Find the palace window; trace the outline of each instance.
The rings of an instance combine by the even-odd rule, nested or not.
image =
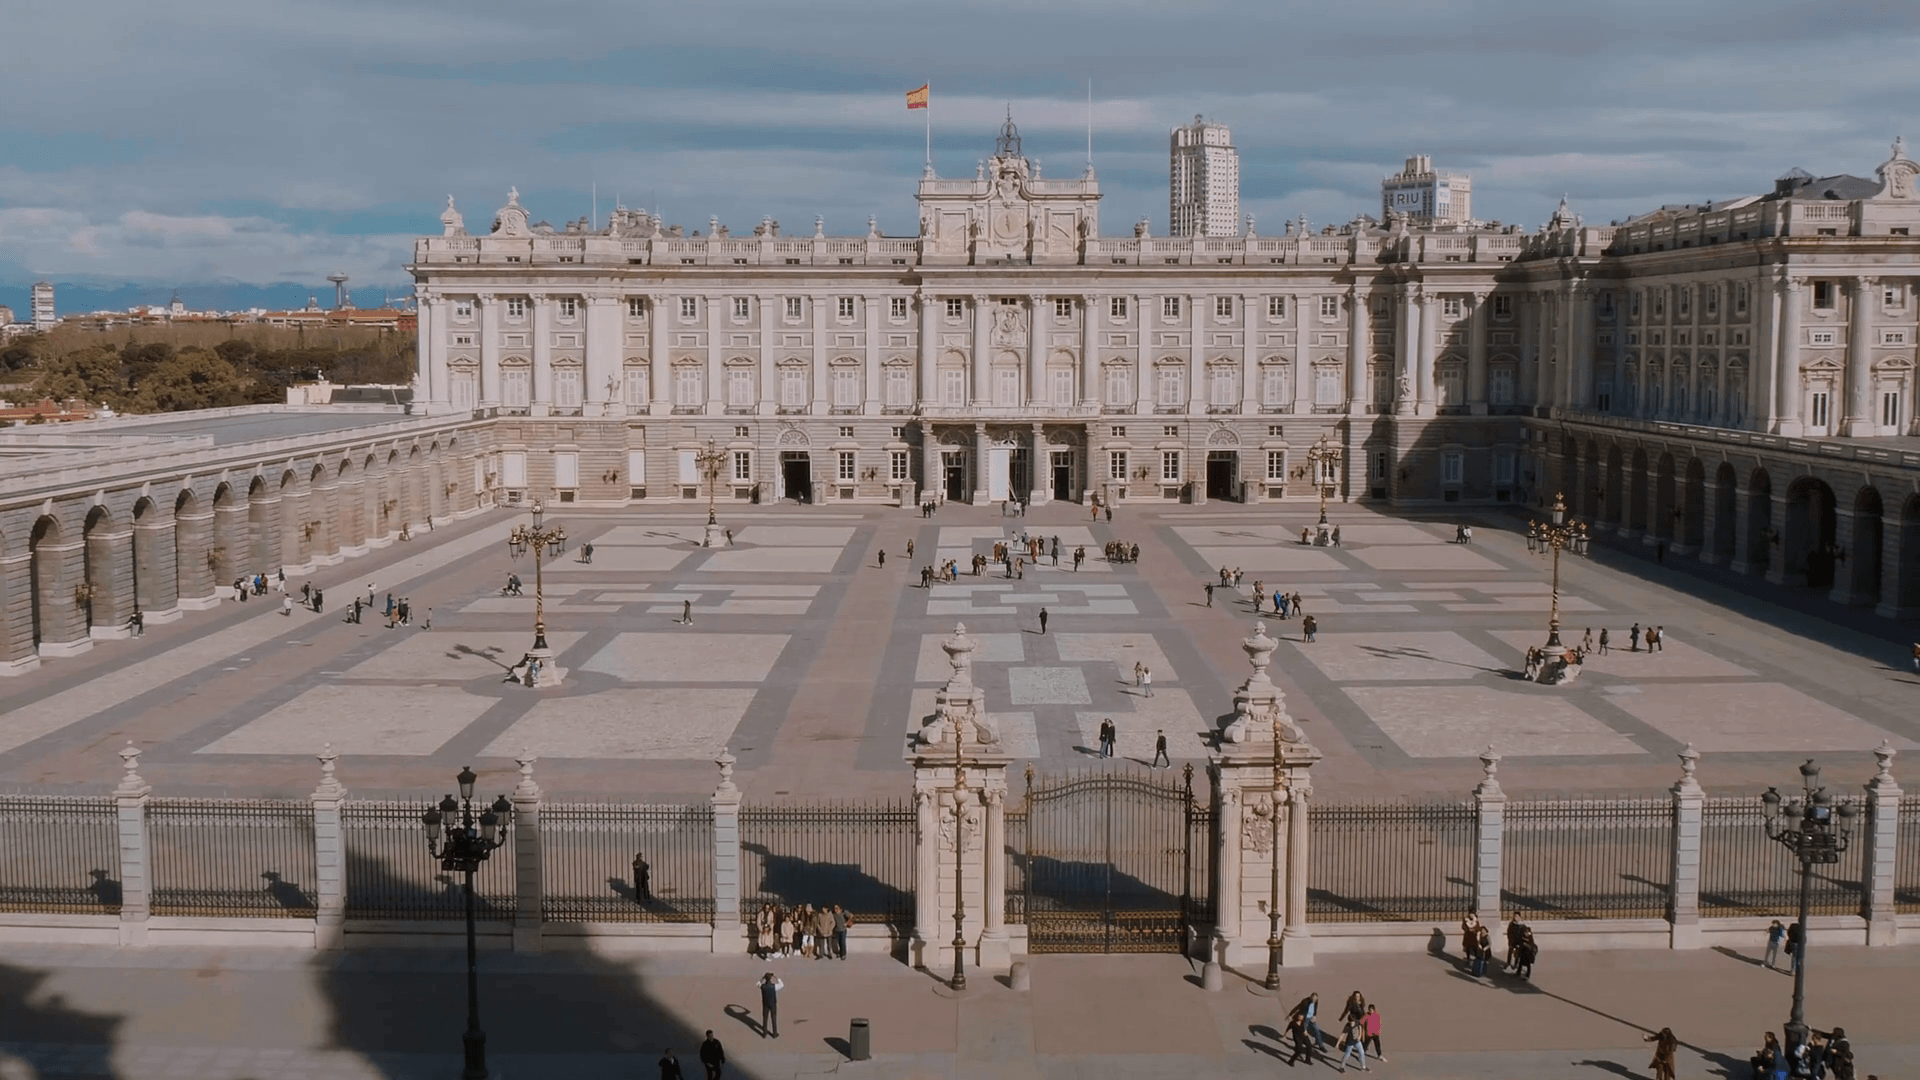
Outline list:
[[[907,297],[889,297],[889,317],[896,320],[907,318],[909,313],[909,302]]]
[[[1883,308],[1892,311],[1897,311],[1904,307],[1904,293],[1898,286],[1888,286],[1883,289]]]
[[[578,299],[574,297],[560,297],[558,301],[558,313],[560,318],[564,320],[570,320],[576,317],[578,313]]]
[[[780,376],[781,397],[780,402],[782,408],[799,408],[807,405],[807,382],[805,368],[794,366],[781,369]]]
[[[1642,291],[1638,290],[1634,290],[1630,295],[1630,317],[1634,319],[1640,318],[1642,310]]]
[[[1110,299],[1110,318],[1118,320],[1124,320],[1128,318],[1128,296],[1115,296]]]
[[[1290,368],[1285,365],[1268,365],[1262,369],[1261,390],[1261,401],[1264,406],[1275,407],[1284,405],[1292,400],[1292,381]]]
[[[1211,373],[1210,383],[1211,387],[1210,404],[1217,407],[1225,407],[1235,405],[1239,397],[1237,372],[1232,368],[1222,365],[1214,368]]]
[[[802,297],[785,297],[784,302],[784,320],[792,322],[797,322],[803,318],[804,310],[804,302]]]
[[[1901,406],[1900,393],[1896,391],[1883,391],[1881,395],[1881,426],[1891,428],[1897,428],[1900,423]]]
[[[1020,405],[1020,372],[1017,367],[996,367],[993,372],[992,388],[993,392],[993,405],[1007,407]]]
[[[965,301],[960,298],[946,298],[945,303],[945,312],[947,320],[958,320],[964,317],[965,309]]]
[[[1490,372],[1489,402],[1494,406],[1509,406],[1513,403],[1514,383],[1514,373],[1511,367],[1498,367]]]
[[[959,368],[948,368],[941,371],[941,404],[948,406],[960,406],[965,404],[967,393],[967,371]]]
[[[1054,314],[1056,319],[1063,320],[1068,320],[1072,318],[1074,313],[1074,302],[1071,298],[1063,297],[1054,299]]]
[[[1285,450],[1267,450],[1266,455],[1266,480],[1275,482],[1284,481],[1286,477],[1287,454]]]
[[[886,405],[892,407],[904,407],[912,404],[912,373],[909,368],[901,366],[887,369],[885,381],[885,397]]]
[[[1219,318],[1229,318],[1233,317],[1234,301],[1233,296],[1215,296],[1215,315]]]
[[[833,405],[837,408],[846,408],[857,407],[861,402],[860,370],[854,367],[838,367],[833,370],[832,379]],[[851,428],[842,428],[843,437],[851,437]]]
[[[507,317],[512,320],[518,320],[524,318],[526,309],[526,298],[515,296],[507,298],[506,303]]]
[[[910,480],[910,454],[906,451],[891,451],[890,456],[890,479],[895,482]]]
[[[1056,368],[1051,371],[1051,403],[1058,406],[1072,405],[1075,399],[1076,381],[1076,372],[1070,368]]]
[[[696,366],[685,366],[676,369],[674,387],[674,407],[679,408],[689,408],[701,405],[703,398],[701,369]]]
[[[748,368],[732,368],[727,373],[727,405],[731,408],[744,408],[754,405],[754,372]]]
[[[1286,297],[1282,295],[1268,296],[1267,313],[1269,318],[1278,319],[1284,319],[1286,312]]]
[[[1127,405],[1133,398],[1130,371],[1127,367],[1117,365],[1106,369],[1106,404],[1113,406]],[[1115,428],[1116,437],[1124,437],[1124,428]]]
[[[1719,304],[1719,286],[1707,286],[1705,293],[1705,313],[1709,316],[1717,315]]]
[[[749,425],[735,425],[733,430],[736,438],[746,438],[750,437],[751,431]]]
[[[856,453],[852,451],[839,451],[837,455],[837,477],[842,482],[853,482],[856,478]]]
[[[1734,307],[1736,315],[1743,315],[1747,312],[1749,301],[1749,286],[1744,283],[1738,283],[1734,289]]]
[[[750,318],[751,312],[750,298],[745,297],[733,297],[732,302],[732,319],[737,320],[745,320]]]
[[[842,320],[849,320],[855,317],[855,298],[849,296],[837,297],[837,317]]]
[[[1340,300],[1337,295],[1323,295],[1320,299],[1320,313],[1323,318],[1338,317]]]
[[[463,320],[470,320],[473,316],[473,302],[468,299],[458,299],[453,302],[453,314],[456,319]]]
[[[1677,315],[1683,318],[1690,316],[1692,287],[1680,287],[1677,291]]]
[[[1316,367],[1314,373],[1315,398],[1314,403],[1318,406],[1327,406],[1339,404],[1341,399],[1342,383],[1340,368],[1334,364],[1321,364]]]
[[[1163,482],[1176,483],[1182,479],[1182,473],[1181,462],[1182,452],[1178,450],[1167,450],[1161,452],[1161,478]]]
[[[1162,300],[1163,318],[1170,320],[1179,319],[1181,311],[1181,298],[1177,296],[1164,296]]]
[[[1183,403],[1183,372],[1177,368],[1170,367],[1160,369],[1156,374],[1156,405],[1164,407],[1176,407]]]
[[[647,300],[642,297],[629,297],[627,301],[628,317],[634,319],[643,319],[646,315]]]
[[[1835,292],[1834,283],[1830,281],[1814,281],[1813,286],[1813,307],[1818,310],[1832,310],[1835,305]]]
[[[1109,451],[1109,474],[1110,478],[1123,481],[1128,478],[1129,462],[1129,452],[1124,450]]]
[[[732,452],[733,478],[736,482],[748,482],[753,479],[752,462],[752,452],[747,450],[736,450]]]
[[[698,297],[681,297],[679,302],[680,318],[684,320],[696,319],[698,315]]]
[[[1442,478],[1443,484],[1456,486],[1463,483],[1464,469],[1464,454],[1459,451],[1448,451],[1441,454],[1442,464]]]
[[[1452,319],[1459,319],[1462,314],[1462,299],[1456,296],[1442,297],[1442,317]]]
[[[530,374],[526,368],[514,368],[501,371],[501,384],[502,404],[509,408],[527,408],[530,397]]]
[[[1830,421],[1830,409],[1831,397],[1830,392],[1823,390],[1812,392],[1809,397],[1808,423],[1814,428],[1826,428]]]

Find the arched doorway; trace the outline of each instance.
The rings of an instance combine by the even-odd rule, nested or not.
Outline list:
[[[1626,494],[1622,453],[1618,444],[1613,444],[1608,449],[1606,471],[1606,486],[1603,498],[1604,521],[1618,529],[1625,528]]]
[[[1863,486],[1856,494],[1852,512],[1850,550],[1843,550],[1839,556],[1843,561],[1840,568],[1845,576],[1844,589],[1836,584],[1835,599],[1850,604],[1876,604],[1880,601],[1881,588],[1883,536],[1883,502],[1877,490],[1871,486]]]
[[[1650,529],[1651,534],[1658,540],[1672,541],[1675,537],[1676,512],[1675,497],[1676,492],[1675,463],[1671,453],[1663,453],[1658,461],[1655,485],[1655,503]]]
[[[76,593],[80,545],[66,542],[59,519],[45,514],[36,520],[30,534],[30,582],[33,596],[32,613],[33,642],[42,655],[68,655],[79,650],[72,647],[76,641],[85,638],[86,626],[82,617],[83,598]]]
[[[1690,457],[1685,470],[1681,502],[1681,527],[1676,540],[1681,549],[1687,551],[1698,551],[1703,543],[1705,524],[1706,500],[1704,465],[1699,459]]]
[[[1779,543],[1771,524],[1771,491],[1770,476],[1764,468],[1756,468],[1750,475],[1748,483],[1748,505],[1746,521],[1746,571],[1756,573],[1766,573],[1772,562],[1774,545]]]
[[[1639,535],[1647,529],[1647,458],[1644,449],[1636,448],[1633,453],[1628,488],[1627,510],[1624,520],[1630,535]]]
[[[1902,506],[1898,547],[1899,553],[1895,610],[1880,612],[1893,617],[1908,618],[1920,613],[1920,492],[1909,496]]]
[[[1736,474],[1730,463],[1722,462],[1716,470],[1713,495],[1714,505],[1714,525],[1709,552],[1714,562],[1727,562],[1733,559],[1737,524],[1735,518],[1737,505]]]
[[[1812,477],[1802,477],[1790,485],[1787,495],[1786,516],[1782,539],[1784,581],[1788,584],[1823,589],[1832,588],[1837,554],[1837,515],[1833,492],[1824,482]]]

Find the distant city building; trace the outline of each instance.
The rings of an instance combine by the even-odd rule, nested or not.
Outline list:
[[[1170,138],[1170,234],[1176,237],[1214,237],[1238,235],[1240,228],[1239,205],[1239,162],[1228,125],[1207,121],[1197,114],[1192,124],[1173,129]]]
[[[54,288],[52,284],[44,281],[35,283],[32,287],[31,312],[31,321],[35,330],[44,331],[52,329],[58,321],[55,313]]]
[[[1382,215],[1385,220],[1396,214],[1405,215],[1413,225],[1465,224],[1471,222],[1471,175],[1437,170],[1428,154],[1407,157],[1402,172],[1387,176],[1382,183]]]
[[[13,310],[8,306],[0,305],[0,327],[5,327],[13,323]]]

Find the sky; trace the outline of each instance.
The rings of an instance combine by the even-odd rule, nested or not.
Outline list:
[[[167,300],[176,289],[192,308],[332,302],[328,273],[348,272],[361,307],[406,290],[412,237],[431,232],[450,193],[473,231],[483,231],[513,185],[534,217],[557,225],[625,202],[703,232],[711,216],[741,232],[769,214],[788,231],[864,232],[869,214],[891,235],[917,229],[913,195],[925,154],[924,114],[905,110],[904,92],[931,83],[934,165],[942,175],[970,175],[1009,108],[1044,175],[1078,175],[1085,164],[1089,81],[1104,233],[1126,233],[1139,218],[1166,232],[1167,131],[1199,114],[1230,125],[1241,157],[1242,207],[1265,233],[1302,214],[1318,225],[1378,211],[1378,181],[1414,152],[1473,176],[1475,214],[1537,228],[1562,196],[1590,223],[1660,206],[1764,191],[1788,168],[1871,175],[1920,103],[1920,4],[1754,0],[1206,2],[1003,0],[868,3],[849,0],[462,0],[452,3],[399,0],[77,0],[11,5],[0,34],[0,298],[22,316],[32,280],[55,281],[62,313]]]

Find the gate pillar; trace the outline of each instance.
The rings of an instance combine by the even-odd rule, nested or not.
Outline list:
[[[1283,694],[1266,673],[1277,642],[1267,636],[1264,622],[1256,622],[1254,635],[1242,643],[1254,673],[1235,693],[1235,717],[1223,733],[1224,752],[1215,762],[1218,833],[1212,959],[1226,967],[1247,972],[1264,969],[1271,950],[1277,949],[1282,967],[1310,966],[1313,961],[1313,942],[1306,912],[1311,839],[1309,825],[1310,769],[1322,756],[1287,712]]]
[[[1005,923],[1006,864],[1004,815],[1008,756],[984,707],[984,696],[971,679],[971,654],[977,647],[958,623],[953,634],[941,643],[953,671],[948,683],[936,694],[935,712],[924,718],[905,755],[914,770],[918,832],[914,933],[909,952],[913,965],[944,975],[954,970],[957,939],[962,969],[1005,969],[1011,963],[1012,945]]]

